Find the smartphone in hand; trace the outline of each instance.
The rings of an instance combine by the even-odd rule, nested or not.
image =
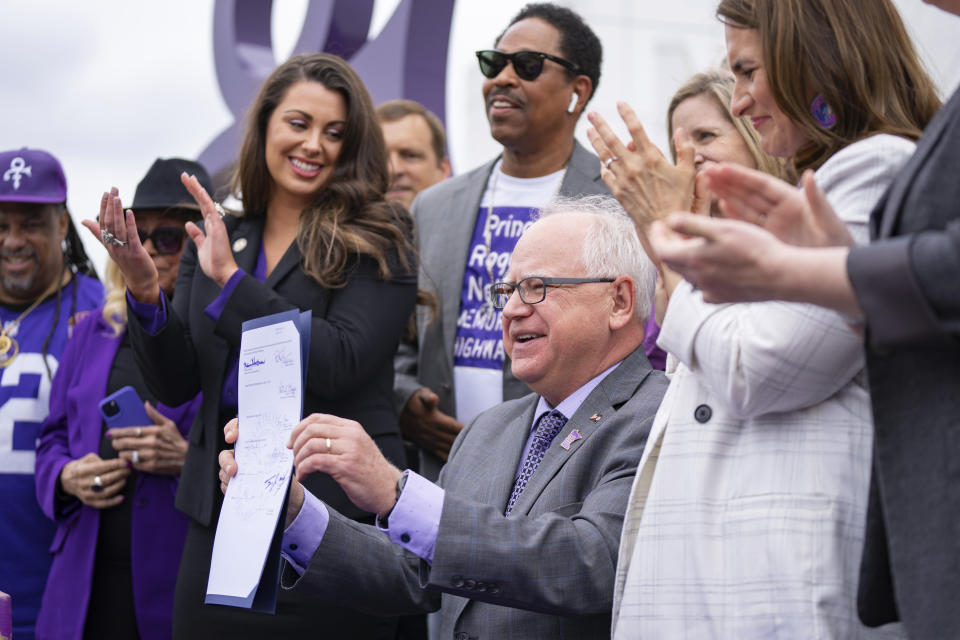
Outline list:
[[[125,386],[102,400],[99,405],[100,409],[108,428],[114,428],[152,425],[153,421],[148,417],[143,402],[133,387]]]

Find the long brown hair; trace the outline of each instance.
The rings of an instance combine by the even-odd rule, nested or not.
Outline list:
[[[397,261],[406,269],[413,254],[411,220],[404,207],[385,202],[384,196],[389,184],[386,152],[381,130],[371,99],[362,81],[347,63],[336,55],[318,53],[293,56],[277,68],[264,83],[251,109],[237,167],[231,186],[234,196],[243,201],[244,215],[261,216],[266,214],[273,183],[265,158],[266,128],[271,115],[293,85],[303,81],[318,82],[326,88],[341,94],[347,106],[347,118],[340,152],[330,176],[301,214],[297,236],[305,272],[324,287],[337,289],[346,283],[346,268],[353,257],[366,254],[377,262],[381,277],[388,279],[391,274],[390,263]]]
[[[745,118],[732,116],[731,107],[734,79],[729,73],[718,70],[709,70],[694,75],[675,92],[669,104],[667,112],[667,128],[669,147],[672,159],[676,162],[676,150],[673,139],[674,135],[672,119],[674,112],[681,103],[689,99],[704,95],[708,96],[714,101],[726,118],[734,127],[743,139],[750,154],[759,170],[782,179],[790,180],[794,177],[783,159],[773,157],[764,152],[760,146],[758,134]]]
[[[763,64],[773,96],[779,108],[803,133],[811,143],[800,150],[793,160],[799,173],[808,168],[816,169],[841,148],[876,133],[886,133],[916,140],[941,105],[935,86],[922,64],[900,17],[890,0],[721,0],[716,11],[718,18],[730,27],[757,30],[761,41]],[[820,93],[836,114],[836,124],[829,128],[819,125],[810,112],[811,98]]]

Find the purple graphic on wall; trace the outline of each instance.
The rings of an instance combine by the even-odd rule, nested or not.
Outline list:
[[[375,0],[312,0],[308,5],[300,36],[293,50],[294,54],[320,51],[337,54],[347,59],[365,82],[375,105],[390,99],[405,98],[421,102],[445,123],[445,86],[447,53],[454,0],[401,0],[388,22],[374,40],[367,40]],[[220,90],[236,121],[219,134],[197,159],[213,174],[218,185],[224,184],[238,152],[245,124],[245,114],[262,83],[276,66],[271,37],[271,0],[216,0],[214,12],[214,56]]]

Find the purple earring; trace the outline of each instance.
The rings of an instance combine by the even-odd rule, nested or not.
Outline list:
[[[817,94],[810,107],[811,114],[820,125],[826,128],[831,128],[837,123],[837,116],[833,109],[825,100],[821,94]]]

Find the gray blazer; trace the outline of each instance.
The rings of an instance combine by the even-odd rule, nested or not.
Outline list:
[[[442,638],[518,639],[523,638],[609,638],[615,565],[623,519],[635,471],[653,419],[668,384],[663,373],[652,370],[640,346],[590,394],[555,439],[508,518],[503,516],[539,398],[534,394],[504,403],[480,415],[460,434],[439,479],[445,495],[432,567],[394,544],[372,526],[359,524],[333,512],[323,539],[304,574],[294,586],[326,601],[384,616],[441,609]],[[582,437],[565,450],[560,443],[576,428]],[[291,582],[289,567],[284,582]]]
[[[467,173],[442,182],[422,192],[413,203],[412,210],[417,229],[420,264],[419,288],[431,291],[436,297],[438,308],[437,317],[431,322],[429,310],[417,308],[417,341],[401,343],[395,358],[395,401],[398,413],[402,411],[410,397],[420,387],[428,387],[439,396],[439,410],[456,417],[454,381],[454,351],[464,274],[469,246],[477,220],[480,203],[492,170],[496,163],[496,159]],[[564,196],[610,194],[609,190],[600,178],[600,160],[576,141],[559,193]],[[528,388],[512,375],[508,357],[504,362],[503,383],[503,399],[508,400],[518,398],[529,392]],[[421,459],[422,473],[434,480],[441,464],[436,458],[423,452]]]
[[[847,262],[850,278],[867,320],[867,364],[875,425],[874,465],[858,602],[861,619],[872,626],[901,618],[910,638],[954,638],[960,629],[960,514],[960,214],[960,89],[927,127],[914,153],[874,211],[872,221],[875,244],[853,249]]]

